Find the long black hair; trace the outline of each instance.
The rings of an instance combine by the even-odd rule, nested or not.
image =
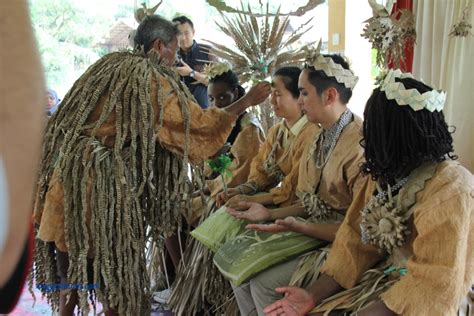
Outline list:
[[[385,93],[376,87],[367,102],[364,113],[363,136],[361,143],[365,150],[365,157],[366,161],[362,166],[362,172],[371,175],[373,179],[386,183],[392,184],[398,179],[405,177],[413,170],[426,162],[441,162],[448,158],[457,159],[457,155],[454,155],[452,133],[448,127],[442,112],[435,111],[431,112],[426,109],[415,111],[408,105],[402,106],[398,105],[395,100],[388,100]],[[417,89],[421,94],[432,90],[432,88],[419,81],[409,78],[395,80],[404,84],[406,89]]]

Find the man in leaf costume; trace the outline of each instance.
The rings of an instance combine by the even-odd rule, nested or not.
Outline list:
[[[135,38],[137,49],[133,52],[117,52],[106,55],[89,68],[76,82],[63,100],[63,105],[49,121],[45,135],[38,187],[35,202],[35,218],[37,233],[35,266],[32,277],[54,309],[65,315],[72,314],[77,303],[84,313],[88,313],[88,289],[95,288],[95,298],[103,304],[107,314],[149,314],[149,281],[146,269],[145,247],[147,240],[158,242],[175,231],[180,222],[180,209],[188,206],[191,188],[187,179],[188,162],[197,162],[214,154],[224,143],[238,115],[248,107],[260,103],[269,95],[269,84],[261,84],[251,89],[246,96],[224,109],[215,108],[203,111],[180,81],[174,69],[169,67],[175,62],[178,30],[171,22],[157,16],[149,16],[139,25]],[[50,291],[46,285],[59,285],[61,289],[70,286],[77,290]]]

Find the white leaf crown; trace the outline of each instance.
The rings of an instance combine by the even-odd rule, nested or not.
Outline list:
[[[391,69],[385,74],[383,74],[380,80],[380,90],[385,92],[387,99],[391,100],[395,100],[398,105],[403,106],[408,105],[415,111],[426,109],[431,112],[438,111],[442,111],[446,100],[446,92],[434,89],[430,91],[421,94],[417,89],[406,89],[402,82],[396,82],[396,78],[404,79],[405,78],[410,78],[415,79],[411,73],[404,73],[399,69]]]

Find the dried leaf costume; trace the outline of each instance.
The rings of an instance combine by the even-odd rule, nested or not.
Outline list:
[[[72,284],[88,284],[87,259],[93,258],[93,283],[100,285],[95,289],[96,299],[116,309],[121,314],[146,314],[149,310],[149,280],[146,270],[145,249],[149,240],[160,244],[163,238],[172,234],[180,224],[180,209],[188,207],[190,186],[187,175],[188,161],[195,162],[214,154],[224,143],[236,118],[219,109],[201,110],[173,70],[160,64],[158,55],[151,53],[148,57],[136,52],[119,52],[106,55],[89,68],[76,82],[66,96],[59,111],[55,113],[48,123],[44,141],[34,213],[37,233],[35,267],[31,276],[37,284],[58,284],[52,241],[58,249],[69,253],[68,282]],[[43,292],[54,311],[58,309],[59,292]],[[84,313],[88,312],[87,291],[79,291],[79,304]]]

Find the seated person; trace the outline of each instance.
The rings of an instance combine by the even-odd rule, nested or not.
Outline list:
[[[298,171],[301,157],[306,146],[310,144],[319,131],[319,127],[311,123],[302,112],[298,100],[299,95],[298,80],[301,70],[296,67],[283,67],[275,71],[272,77],[272,88],[271,101],[276,117],[283,118],[281,122],[269,129],[267,139],[252,162],[251,172],[246,183],[229,189],[227,193],[221,192],[217,197],[218,206],[226,203],[227,206],[236,207],[240,201],[257,202],[266,205],[289,205],[296,199],[296,186],[298,179]]]
[[[284,67],[274,72],[272,87],[271,101],[276,115],[284,120],[269,130],[267,139],[258,151],[257,156],[252,160],[250,173],[246,182],[233,187],[229,184],[228,196],[223,191],[217,196],[218,203],[223,203],[226,197],[232,196],[238,193],[254,194],[258,192],[271,192],[262,195],[275,204],[284,203],[291,203],[296,197],[295,193],[298,174],[299,162],[304,150],[313,140],[319,129],[315,124],[310,123],[301,111],[298,101],[299,93],[297,83],[301,70],[296,67]],[[221,301],[217,294],[210,297],[205,293],[218,293],[224,297],[228,294],[227,288],[231,292],[230,286],[215,268],[212,263],[213,254],[201,243],[193,238],[186,247],[183,263],[180,267],[169,303],[176,314],[193,312],[195,308],[200,308],[201,303],[196,302],[204,297],[209,303],[218,305]],[[213,208],[207,208],[206,213],[202,216],[201,221],[208,219],[208,216],[215,213]],[[201,280],[213,280],[211,284],[206,284]],[[257,151],[255,147],[251,147],[247,145],[247,149]],[[220,228],[212,225],[212,231]],[[193,291],[187,291],[187,287],[193,287]],[[215,95],[209,93],[211,100]],[[209,91],[213,91],[215,87],[210,87]]]
[[[300,234],[307,234],[322,241],[314,247],[315,251],[308,253],[309,249],[299,253],[305,255],[263,270],[250,280],[234,290],[240,310],[243,315],[263,314],[264,307],[283,297],[280,293],[275,293],[275,287],[288,285],[292,276],[299,265],[306,266],[312,273],[305,279],[317,278],[319,270],[327,255],[327,245],[333,241],[346,212],[357,193],[367,182],[360,172],[360,165],[363,161],[363,149],[359,146],[362,120],[351,112],[347,106],[357,79],[345,59],[338,55],[318,55],[308,58],[306,66],[299,77],[300,103],[309,121],[322,125],[322,131],[314,140],[312,146],[308,146],[301,159],[297,190],[300,200],[286,207],[269,209],[260,204],[248,202],[241,203],[240,207],[247,210],[229,210],[230,214],[237,218],[252,222],[269,221],[277,219],[285,219],[272,224],[253,224],[246,227],[259,231],[275,233],[290,231]],[[292,248],[294,243],[301,243],[300,238],[291,243],[290,237],[284,234],[274,234],[273,243],[286,243],[287,248]],[[262,263],[268,262],[269,252],[274,249],[268,245],[258,256],[263,257]],[[284,261],[290,250],[278,251]],[[308,218],[308,221],[301,221],[287,215]],[[308,266],[307,262],[314,259],[317,263]],[[310,281],[299,281],[305,284]]]
[[[376,315],[456,315],[461,302],[472,287],[474,271],[473,241],[474,178],[471,173],[454,161],[453,140],[442,111],[446,94],[435,90],[408,74],[392,69],[381,81],[367,102],[364,115],[362,144],[366,161],[360,169],[372,179],[359,205],[353,203],[339,230],[326,263],[322,268],[323,275],[306,289],[291,287],[276,288],[277,292],[284,293],[285,297],[264,309],[265,315],[321,315],[337,309],[339,314]]]
[[[210,180],[206,181],[203,192],[206,197],[210,197],[209,203],[212,204],[217,194],[222,191],[224,187],[234,187],[246,182],[250,171],[250,166],[253,159],[256,155],[260,146],[264,142],[265,137],[260,123],[255,116],[248,112],[243,112],[238,118],[235,125],[227,139],[226,144],[220,152],[220,154],[227,154],[232,160],[232,164],[228,167],[227,172],[223,174],[224,180],[219,174],[213,174]],[[234,102],[245,95],[245,90],[239,83],[238,77],[230,68],[230,66],[224,63],[217,63],[205,68],[205,72],[209,80],[208,95],[211,107],[223,108]],[[193,199],[193,205],[191,214],[185,214],[189,224],[195,224],[202,214],[204,210],[203,199],[199,196]],[[212,174],[211,169],[205,174]],[[206,164],[206,169],[209,169]]]
[[[202,196],[200,190],[196,192],[190,210],[183,213],[188,225],[196,226],[203,215],[205,219],[213,209],[212,207],[216,194],[222,190],[225,186],[233,187],[245,182],[250,172],[250,165],[252,160],[258,152],[257,150],[264,141],[264,134],[259,122],[253,115],[247,112],[243,112],[238,118],[235,125],[226,141],[226,145],[218,153],[225,153],[229,152],[232,162],[228,169],[228,173],[224,174],[224,178],[218,175],[214,175],[213,179],[206,181]],[[237,75],[231,70],[229,65],[222,63],[217,63],[205,68],[205,73],[209,82],[208,90],[211,109],[215,107],[221,109],[238,100],[245,95],[245,90],[239,83]],[[180,243],[177,235],[169,238],[165,241],[167,249],[176,271],[181,258]],[[172,292],[168,289],[155,293],[154,300],[160,303],[166,303]],[[207,168],[206,174],[212,174],[212,171]],[[190,261],[186,266],[193,264]],[[188,244],[187,248],[192,246]],[[175,277],[179,278],[179,274]]]

